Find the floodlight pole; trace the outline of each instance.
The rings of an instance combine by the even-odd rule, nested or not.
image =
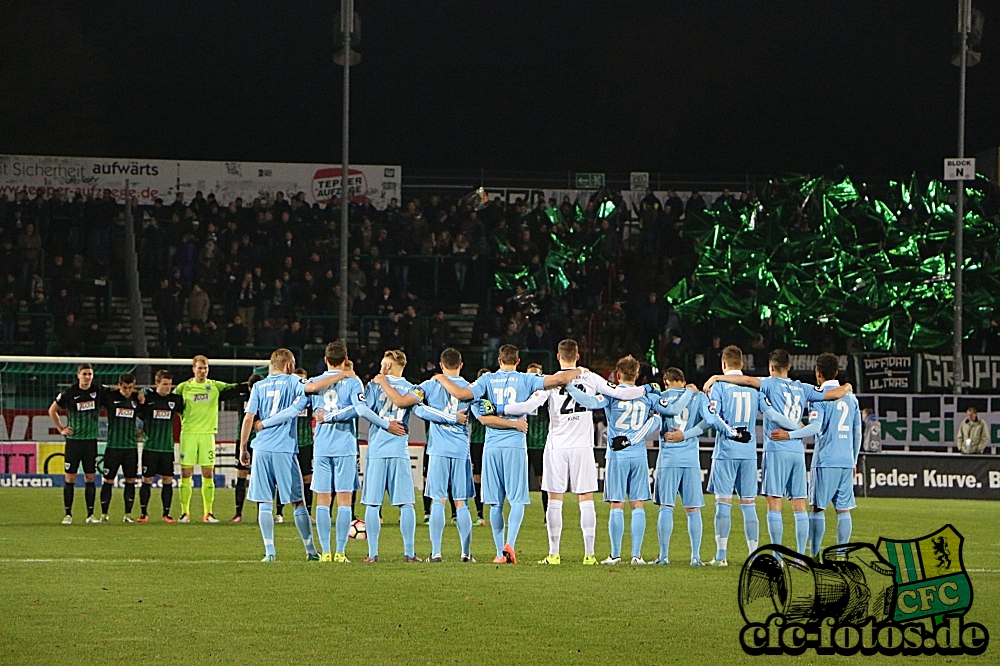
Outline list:
[[[348,325],[348,268],[349,180],[349,112],[351,36],[354,19],[354,0],[341,0],[341,27],[343,38],[343,85],[342,142],[341,207],[340,245],[340,280],[341,290],[338,321],[339,322],[338,339],[346,344]]]
[[[956,187],[957,192],[955,227],[955,265],[953,270],[954,292],[954,315],[952,384],[953,394],[958,395],[962,393],[964,380],[963,333],[963,274],[964,252],[964,205],[965,193],[964,180],[958,180]],[[965,122],[966,80],[968,45],[968,35],[971,28],[972,8],[971,0],[960,0],[959,8],[960,60],[958,139],[958,157],[963,159],[965,150]]]
[[[145,332],[145,322],[139,281],[138,262],[136,254],[136,240],[134,228],[134,218],[131,199],[130,184],[126,179],[125,188],[125,199],[124,232],[126,249],[124,253],[125,263],[126,282],[128,286],[130,314],[130,325],[133,355],[141,358],[149,356]],[[136,366],[136,375],[138,382],[142,385],[148,385],[150,381],[150,369],[148,365],[141,364]]]

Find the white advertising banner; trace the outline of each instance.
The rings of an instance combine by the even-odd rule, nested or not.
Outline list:
[[[338,165],[284,163],[190,161],[176,160],[0,155],[0,194],[12,198],[17,191],[33,196],[38,192],[49,193],[57,190],[70,200],[78,193],[87,196],[100,196],[106,188],[121,202],[128,195],[137,197],[140,204],[146,205],[161,197],[168,206],[173,201],[177,192],[183,192],[188,202],[199,189],[206,196],[213,192],[220,204],[226,205],[240,196],[248,204],[256,198],[271,199],[280,190],[289,198],[298,192],[303,192],[307,203],[327,204],[340,192],[342,167]],[[359,202],[366,199],[379,209],[384,209],[391,198],[400,196],[402,168],[398,165],[351,165],[348,182],[352,198]]]

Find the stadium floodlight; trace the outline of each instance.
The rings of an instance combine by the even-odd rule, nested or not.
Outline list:
[[[340,277],[341,293],[345,295],[349,293],[348,283],[349,199],[349,153],[350,67],[360,63],[362,56],[351,48],[360,44],[360,20],[354,10],[354,0],[341,0],[340,23],[337,38],[338,49],[333,60],[343,67],[342,118],[342,151],[341,196],[340,259]],[[347,333],[348,298],[341,298],[338,316],[338,338],[346,343]]]

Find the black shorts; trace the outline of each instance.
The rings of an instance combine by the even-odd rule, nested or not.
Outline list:
[[[528,449],[527,451],[529,464],[535,476],[540,478],[543,474],[543,465],[544,449]]]
[[[422,477],[426,480],[428,472],[429,464],[429,456],[427,452],[427,448],[425,444],[422,460]]]
[[[107,480],[113,480],[117,475],[119,468],[126,479],[133,479],[137,477],[138,461],[138,449],[128,449],[106,448],[102,464],[102,470],[103,478]]]
[[[238,441],[235,447],[235,456],[236,460],[235,469],[243,471],[248,471],[251,469],[250,465],[243,465],[240,459],[240,446]],[[249,454],[252,462],[253,452],[252,441],[248,443],[247,448]]]
[[[96,470],[96,462],[98,450],[96,439],[83,440],[67,439],[65,443],[64,464],[65,472],[69,474],[76,474],[82,463],[84,474],[95,474]]]
[[[297,456],[302,476],[310,476],[313,472],[313,457],[314,445],[307,445],[309,446],[299,447]]]
[[[148,478],[152,478],[156,476],[174,476],[174,452],[169,452],[143,451],[142,458],[142,477]]]
[[[484,443],[470,443],[470,451],[473,470],[473,475],[482,475],[483,455]]]

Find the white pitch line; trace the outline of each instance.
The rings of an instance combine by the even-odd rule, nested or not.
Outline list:
[[[3,558],[0,563],[75,563],[88,564],[92,563],[103,564],[144,563],[173,564],[240,564],[257,562],[257,560],[178,560],[152,559],[94,559],[72,558],[27,558],[23,559]]]

